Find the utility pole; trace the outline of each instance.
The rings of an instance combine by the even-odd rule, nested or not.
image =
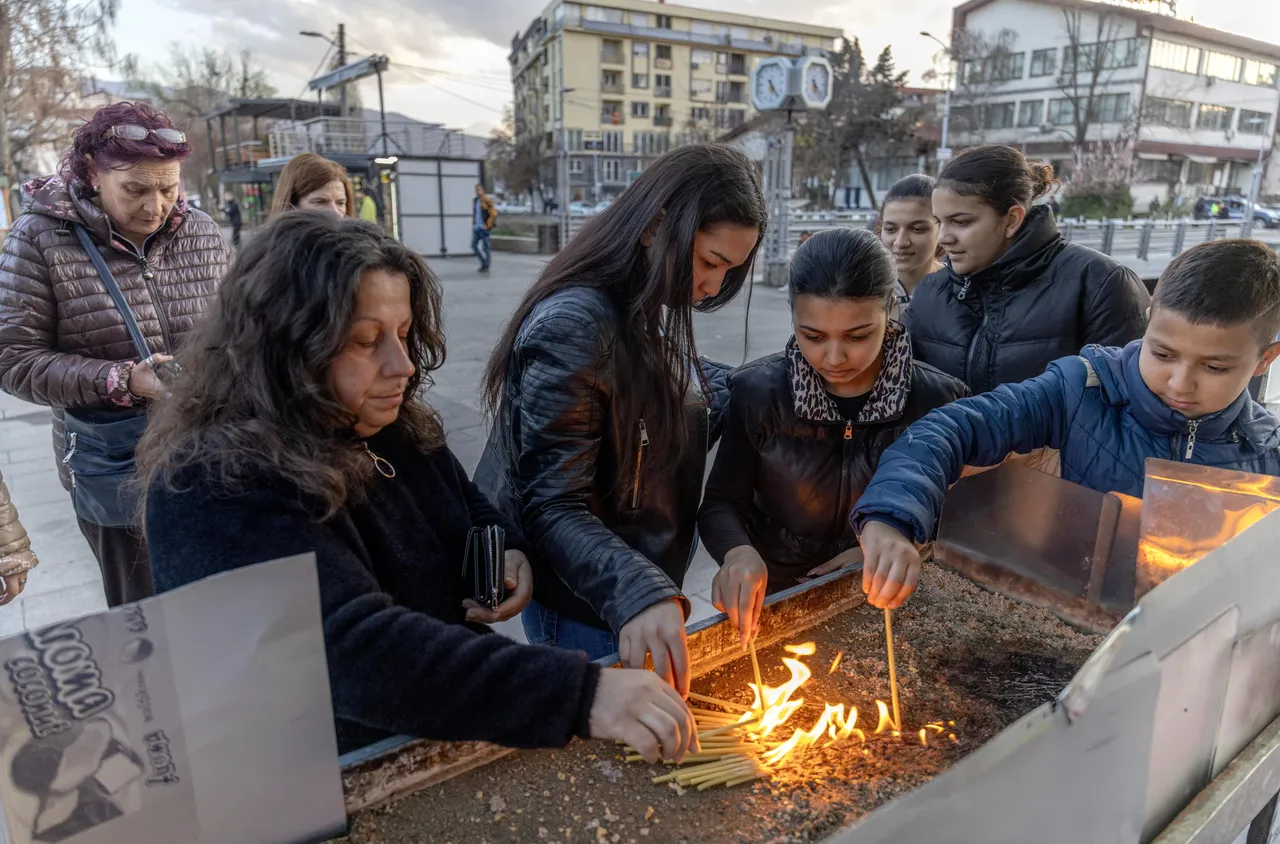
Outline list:
[[[345,35],[345,24],[339,23],[337,29],[336,47],[338,67],[344,67],[347,63],[347,57]],[[348,115],[347,110],[348,101],[347,96],[347,83],[343,83],[340,89],[340,116],[345,119]]]

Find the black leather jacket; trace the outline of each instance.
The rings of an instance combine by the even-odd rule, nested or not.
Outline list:
[[[553,295],[535,307],[517,334],[504,400],[474,479],[502,511],[524,526],[534,573],[535,599],[546,608],[587,624],[616,632],[639,613],[661,601],[677,598],[690,608],[680,589],[695,548],[697,516],[706,464],[706,451],[718,438],[727,386],[727,367],[700,361],[714,394],[709,401],[695,377],[687,418],[692,443],[706,442],[706,449],[693,448],[675,468],[653,481],[617,477],[624,426],[643,426],[643,419],[619,418],[615,401],[620,369],[627,365],[618,353],[618,312],[606,293],[587,288],[574,288]]]
[[[911,340],[899,324],[891,323],[881,372],[857,420],[844,419],[817,374],[807,362],[792,339],[786,350],[742,367],[730,377],[731,400],[724,435],[707,488],[700,521],[701,538],[714,559],[723,564],[725,554],[734,547],[750,544],[763,557],[769,570],[771,591],[795,585],[808,571],[858,544],[848,519],[853,506],[875,473],[881,455],[909,425],[935,408],[968,395],[964,384],[912,358]]]
[[[1064,242],[1048,207],[1033,207],[1010,248],[993,266],[964,278],[947,267],[921,281],[903,318],[914,340],[916,357],[965,382],[975,394],[987,392],[1002,384],[1019,382],[1042,374],[1049,363],[1061,357],[1075,355],[1086,345],[1123,346],[1144,334],[1150,297],[1145,287],[1133,272],[1110,257],[1083,246]]]

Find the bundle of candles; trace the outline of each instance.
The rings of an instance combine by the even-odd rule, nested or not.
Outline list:
[[[700,792],[719,785],[730,787],[770,776],[824,738],[826,746],[854,736],[865,744],[866,734],[856,727],[858,709],[840,704],[807,704],[824,708],[821,716],[810,729],[796,728],[786,740],[774,739],[774,733],[807,703],[792,696],[812,675],[810,669],[796,657],[812,656],[817,651],[814,643],[784,646],[794,656],[782,659],[792,677],[778,688],[764,685],[753,645],[749,650],[755,677],[753,705],[749,706],[694,693],[688,695],[691,702],[717,707],[723,711],[691,706],[698,732],[699,750],[684,757],[675,771],[652,778],[655,784],[674,783],[679,787],[697,787]],[[886,632],[888,636],[893,708],[893,716],[884,702],[876,700],[879,718],[874,734],[901,735],[891,629],[886,610]],[[928,745],[928,735],[947,731],[941,722],[934,722],[919,731],[920,743]],[[625,747],[627,763],[645,761],[634,748]],[[838,653],[828,673],[834,672],[841,661]],[[956,742],[953,732],[947,737]]]

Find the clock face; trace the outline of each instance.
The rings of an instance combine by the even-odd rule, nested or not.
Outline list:
[[[765,110],[778,108],[786,98],[788,91],[788,70],[783,64],[776,62],[767,62],[758,66],[755,77],[753,95],[753,100],[758,110]]]
[[[824,63],[811,63],[805,69],[803,83],[803,94],[806,102],[813,105],[824,106],[829,102],[831,91],[831,68]]]

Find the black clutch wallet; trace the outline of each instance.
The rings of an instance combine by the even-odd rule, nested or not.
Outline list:
[[[473,598],[477,603],[490,609],[496,608],[506,597],[505,578],[505,530],[496,526],[472,528],[468,533],[462,577],[464,581],[470,571],[473,584]]]

